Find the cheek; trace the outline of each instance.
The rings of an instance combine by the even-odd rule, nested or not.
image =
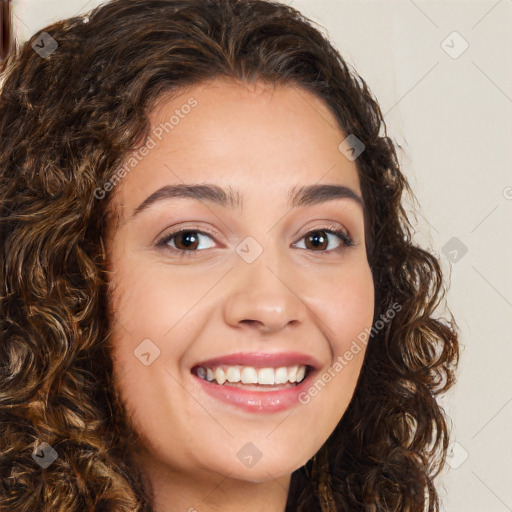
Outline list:
[[[182,378],[182,361],[189,348],[200,334],[209,317],[201,307],[205,302],[204,297],[215,285],[219,277],[211,272],[204,272],[199,279],[197,271],[182,269],[178,272],[163,271],[158,265],[144,265],[134,258],[125,256],[117,262],[115,279],[119,286],[112,291],[110,299],[112,306],[111,318],[114,318],[112,341],[115,374],[131,404],[144,409],[147,405],[146,398],[160,394],[159,380],[165,380],[165,393],[170,389],[179,392],[179,387],[173,378]],[[166,370],[171,371],[172,377],[167,374]]]
[[[149,337],[154,336],[156,340],[165,337],[183,317],[193,314],[194,306],[215,282],[215,278],[210,274],[206,274],[199,280],[197,273],[181,271],[170,274],[170,271],[155,270],[159,265],[145,265],[127,259],[118,266],[115,279],[122,284],[112,295],[113,313],[118,323],[130,333],[137,333]]]
[[[370,267],[363,265],[359,265],[339,273],[339,277],[334,276],[330,279],[317,280],[316,295],[311,301],[318,324],[329,343],[331,351],[331,364],[319,373],[310,387],[300,399],[303,404],[311,410],[311,418],[323,416],[325,419],[323,436],[332,431],[346,409],[353,395],[360,373],[366,351],[368,335],[372,327],[374,311],[374,285]]]
[[[369,268],[363,270],[359,273],[354,273],[347,278],[340,292],[340,297],[338,314],[335,321],[336,333],[342,332],[346,333],[341,340],[340,349],[346,349],[347,335],[349,335],[351,342],[367,329],[371,328],[374,314],[374,291],[373,280]]]
[[[359,265],[342,272],[337,276],[333,276],[329,279],[323,280],[323,284],[317,288],[317,297],[315,301],[316,313],[321,320],[324,327],[323,330],[330,343],[333,358],[347,350],[353,340],[356,340],[359,335],[371,327],[374,313],[374,285],[370,268],[366,265]]]

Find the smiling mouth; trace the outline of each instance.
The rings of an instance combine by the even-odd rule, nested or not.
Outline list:
[[[307,365],[295,365],[287,366],[258,368],[249,366],[233,365],[219,365],[221,366],[209,367],[197,366],[192,369],[192,373],[198,377],[213,384],[224,386],[231,386],[249,390],[266,391],[285,389],[297,386],[304,380],[311,371],[311,367]]]

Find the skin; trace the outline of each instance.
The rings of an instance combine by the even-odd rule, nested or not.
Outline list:
[[[210,358],[241,351],[297,351],[313,355],[321,365],[320,375],[348,350],[357,335],[373,324],[374,286],[364,244],[363,208],[352,199],[336,199],[309,206],[291,208],[285,204],[290,187],[321,183],[345,185],[362,196],[355,163],[347,159],[337,148],[346,137],[323,101],[307,91],[289,86],[273,88],[265,84],[248,85],[218,79],[182,91],[179,96],[161,101],[151,114],[152,128],[164,122],[193,96],[198,104],[137,164],[115,189],[112,204],[119,215],[118,223],[109,226],[107,245],[112,270],[110,300],[113,316],[114,373],[118,388],[141,441],[134,454],[154,492],[155,511],[284,511],[291,473],[308,461],[321,447],[343,415],[354,392],[365,352],[364,347],[310,403],[274,413],[249,413],[204,394],[190,371],[193,365]],[[156,203],[132,218],[133,211],[151,194],[164,185],[207,182],[241,191],[243,210],[188,198],[175,198]],[[155,245],[162,236],[185,228],[210,231],[201,237],[192,256],[179,257],[180,237],[173,237],[166,250]],[[346,248],[336,235],[318,249],[306,239],[309,232],[334,225],[349,232],[355,246]],[[234,250],[247,236],[252,236],[264,251],[249,264]],[[161,353],[148,367],[133,354],[143,339],[150,339]],[[255,465],[246,468],[236,454],[249,441],[263,454]]]

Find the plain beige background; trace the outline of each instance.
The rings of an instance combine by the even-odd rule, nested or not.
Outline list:
[[[449,465],[438,480],[444,512],[512,512],[512,256],[512,0],[471,1],[367,0],[286,0],[293,6],[324,27],[340,52],[367,82],[379,101],[390,135],[405,150],[400,155],[403,168],[422,207],[417,211],[417,241],[440,255],[447,276],[452,275],[448,302],[461,328],[462,353],[458,385],[441,401],[453,423],[453,441]],[[15,31],[22,42],[54,20],[85,12],[104,2],[99,0],[13,0]]]

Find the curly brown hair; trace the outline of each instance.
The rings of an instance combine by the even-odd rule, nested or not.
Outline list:
[[[46,56],[35,50],[36,34],[10,57],[0,98],[0,243],[3,248],[0,267],[0,495],[1,511],[152,511],[150,494],[129,454],[137,438],[112,380],[112,360],[109,345],[111,322],[108,312],[108,262],[105,250],[105,230],[113,194],[100,201],[97,192],[150,133],[148,116],[162,95],[218,77],[302,87],[326,101],[345,134],[356,134],[366,147],[356,161],[365,207],[366,248],[375,286],[375,320],[398,302],[402,307],[384,329],[370,337],[360,377],[348,409],[316,457],[292,474],[286,511],[439,511],[439,499],[433,481],[444,466],[449,440],[446,414],[435,398],[453,385],[459,356],[458,327],[448,309],[449,321],[436,314],[446,292],[439,258],[412,242],[413,229],[402,204],[405,194],[416,200],[399,166],[395,144],[388,136],[381,110],[364,80],[346,63],[326,36],[294,8],[275,2],[260,0],[113,0],[87,14],[59,21],[43,29],[59,46]],[[44,469],[31,456],[44,441],[58,453],[58,459]]]

